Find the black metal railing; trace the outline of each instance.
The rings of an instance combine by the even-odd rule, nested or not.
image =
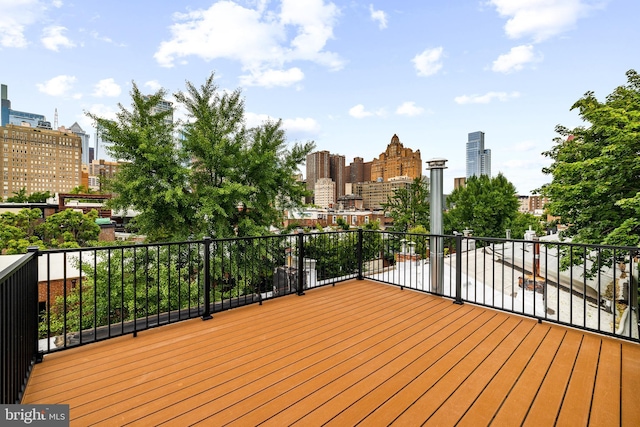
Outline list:
[[[121,245],[92,248],[53,250],[26,255],[22,264],[3,273],[1,294],[3,403],[13,403],[25,384],[31,364],[44,354],[143,330],[195,317],[209,319],[217,312],[290,294],[303,295],[305,290],[353,278],[374,280],[452,298],[456,303],[469,302],[638,342],[638,259],[640,248],[585,245],[558,242],[385,232],[360,230],[227,239],[212,239],[144,245]]]
[[[379,258],[364,264],[366,278],[453,298],[458,303],[469,302],[574,327],[638,342],[638,267],[640,248],[577,244],[550,240],[523,240],[441,235],[435,236],[383,232],[376,244]],[[440,254],[440,261],[434,254]]]
[[[37,346],[38,338],[38,288],[32,285],[37,282],[37,255],[33,252],[18,257],[0,273],[0,404],[12,404],[19,403],[25,389],[27,381],[33,365],[40,357]]]

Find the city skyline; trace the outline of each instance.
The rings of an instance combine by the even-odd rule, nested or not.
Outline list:
[[[638,66],[633,55],[640,31],[634,21],[640,5],[634,0],[535,0],[517,4],[504,0],[421,3],[322,1],[195,1],[177,4],[115,1],[108,4],[28,0],[19,4],[0,2],[0,51],[7,64],[0,81],[8,86],[13,109],[45,115],[53,125],[56,108],[60,124],[69,127],[76,121],[91,137],[91,145],[95,145],[95,130],[83,110],[112,118],[119,102],[129,109],[132,80],[147,94],[164,86],[170,94],[183,89],[185,79],[199,86],[213,70],[221,90],[242,89],[250,127],[269,117],[282,119],[290,141],[315,140],[316,149],[368,161],[383,151],[390,135],[397,134],[406,146],[421,151],[424,162],[436,156],[449,159],[444,174],[445,193],[452,191],[454,178],[465,176],[465,148],[468,133],[482,129],[492,150],[492,175],[502,172],[516,187],[519,194],[528,194],[549,180],[540,170],[550,162],[540,154],[552,148],[556,124],[572,127],[582,124],[572,106],[586,91],[593,91],[600,100],[625,81],[624,72]],[[176,118],[184,117],[178,106]]]

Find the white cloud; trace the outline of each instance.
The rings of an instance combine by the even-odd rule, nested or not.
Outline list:
[[[26,28],[36,22],[42,14],[43,6],[39,0],[23,0],[21,1],[0,1],[0,47],[6,47],[23,48],[27,46],[28,42],[24,34]]]
[[[320,130],[320,125],[314,118],[295,118],[291,119],[282,119],[282,128],[286,131],[288,139],[293,137],[294,139],[299,137],[301,138],[306,136],[317,135]],[[276,121],[279,120],[266,114],[259,114],[248,112],[245,114],[246,124],[249,127],[257,127],[267,121]]]
[[[338,8],[332,3],[321,0],[282,0],[279,9],[267,10],[268,2],[258,2],[255,8],[245,7],[233,1],[223,0],[215,3],[208,8],[174,14],[175,23],[170,27],[171,38],[161,43],[153,57],[161,66],[172,67],[176,61],[182,62],[192,55],[207,61],[222,58],[238,61],[246,73],[243,77],[244,83],[276,86],[292,84],[302,79],[302,71],[296,67],[285,69],[285,65],[294,61],[309,61],[320,64],[336,71],[343,66],[343,60],[336,54],[325,50],[326,43],[333,38],[333,28],[339,14]]]
[[[283,127],[289,132],[299,134],[317,134],[320,130],[320,125],[315,119],[311,118],[297,118],[293,119],[283,119]]]
[[[424,113],[424,108],[418,106],[412,101],[407,101],[398,106],[396,110],[396,114],[409,116],[411,117],[420,115]]]
[[[75,47],[75,43],[63,34],[68,28],[61,26],[51,26],[43,29],[43,35],[41,39],[42,44],[49,50],[58,51],[60,47],[69,48]]]
[[[365,117],[372,116],[374,113],[366,111],[363,104],[359,104],[349,109],[349,113],[352,117],[360,119]]]
[[[59,75],[43,83],[38,83],[36,85],[40,91],[48,95],[55,96],[64,96],[68,95],[72,88],[76,80],[76,76]]]
[[[144,86],[147,87],[154,92],[156,92],[162,88],[162,86],[159,82],[158,80],[151,80],[144,83]]]
[[[525,64],[539,62],[542,60],[542,55],[534,53],[533,45],[520,45],[522,46],[517,46],[510,49],[509,53],[501,55],[492,63],[492,70],[496,72],[501,72],[506,74],[515,71],[519,71],[523,69]]]
[[[462,105],[467,104],[485,104],[489,103],[494,100],[504,101],[508,101],[510,99],[516,98],[521,95],[517,92],[513,92],[509,93],[503,92],[489,92],[483,95],[472,94],[474,95],[464,95],[453,98],[455,102]]]
[[[61,8],[63,5],[63,1],[59,0],[53,0],[52,3],[53,6],[57,8]]]
[[[121,87],[117,84],[113,78],[110,78],[101,80],[95,85],[95,89],[93,95],[97,97],[118,97],[121,93]]]
[[[369,111],[365,110],[364,104],[359,104],[349,109],[349,115],[355,118],[359,119],[371,116],[385,117],[388,114],[384,108],[374,111]]]
[[[429,76],[437,73],[443,67],[441,60],[443,56],[443,46],[431,49],[427,49],[415,56],[412,60],[419,76]]]
[[[598,0],[523,0],[519,1],[509,0],[489,0],[489,4],[495,6],[498,13],[503,17],[508,18],[504,28],[508,37],[516,39],[524,37],[530,37],[537,43],[574,28],[578,20],[583,17],[590,11],[598,7],[602,2]]]
[[[244,86],[261,86],[265,87],[284,86],[289,86],[303,80],[304,74],[299,68],[294,67],[287,70],[251,70],[251,74],[240,76],[240,84]]]
[[[370,16],[373,21],[378,22],[379,29],[383,29],[387,28],[387,15],[384,11],[380,10],[374,10],[374,8],[372,4],[369,5]]]

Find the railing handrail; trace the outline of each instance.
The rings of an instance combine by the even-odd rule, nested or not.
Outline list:
[[[627,294],[629,313],[622,326],[638,329],[633,316],[637,316],[637,261],[633,261],[640,251],[640,247],[588,244],[559,241],[513,239],[471,236],[353,229],[327,232],[283,234],[237,238],[187,240],[147,244],[139,243],[92,247],[43,250],[21,256],[0,272],[0,285],[13,278],[29,261],[34,261],[35,275],[27,285],[31,292],[33,316],[38,317],[38,295],[37,256],[50,257],[55,254],[78,254],[77,282],[70,277],[65,262],[61,282],[64,322],[62,337],[66,349],[69,333],[79,333],[79,345],[97,341],[98,331],[104,339],[123,334],[199,316],[206,321],[218,311],[291,293],[303,295],[305,289],[352,278],[378,280],[451,298],[457,303],[470,302],[568,326],[572,326],[638,342],[637,335],[624,336],[614,331],[602,330],[561,320],[560,312],[554,317],[536,312],[536,292],[540,289],[546,310],[549,290],[554,290],[559,308],[561,292],[568,293],[571,320],[574,309],[586,312],[588,303],[597,305],[599,323],[603,295],[601,269],[609,264],[596,264],[598,285],[597,297],[588,297],[587,278],[576,281],[572,267],[568,284],[561,284],[560,253],[563,247],[572,255],[575,248],[586,256],[611,251],[613,286],[611,300],[617,303],[621,286],[617,282],[616,271],[626,271],[615,264],[626,257],[630,276]],[[515,289],[514,279],[521,281],[522,296],[526,296],[525,287],[531,286],[533,290],[533,313],[526,312],[524,298],[521,307],[516,307],[513,293],[498,304],[494,300],[496,290],[495,269],[511,269],[510,286]],[[449,276],[448,288],[431,286],[430,280],[443,280],[438,274],[427,276],[423,273],[434,266],[415,250],[437,252],[441,258],[455,256],[455,262],[450,261],[442,267]],[[545,250],[544,286],[538,283],[539,278],[527,279],[543,261],[529,249],[532,244],[557,249],[557,255]],[[487,243],[486,248],[511,245],[512,265],[508,263],[504,251],[477,251],[471,242]],[[49,320],[53,281],[48,269],[46,284],[46,315]],[[335,254],[338,250],[343,259],[330,261],[344,264],[328,265],[322,254]],[[477,279],[478,257],[484,267],[485,262],[493,270]],[[125,289],[131,279],[133,284],[132,301],[125,299]],[[51,350],[47,348],[38,354],[36,320],[35,359]],[[80,304],[79,312],[67,318],[68,308]],[[550,256],[556,265],[551,278],[547,266]],[[612,314],[614,324],[623,321],[614,306]],[[98,271],[98,258],[106,260],[105,271]],[[580,265],[584,273],[594,267],[583,260]],[[365,264],[382,272],[377,276],[365,270]],[[107,323],[98,323],[98,309],[102,310]],[[106,287],[106,294],[98,293],[98,284],[104,282]],[[482,291],[482,300],[478,299],[478,286],[486,286]],[[470,282],[475,287],[473,298],[469,293]],[[491,275],[493,283],[485,283],[486,274]],[[89,314],[90,329],[83,326]],[[105,304],[107,308],[97,305],[98,297]],[[504,276],[498,285],[505,289]],[[79,301],[69,300],[73,295],[78,295]],[[84,335],[93,337],[83,341]],[[578,303],[572,301],[577,295]]]

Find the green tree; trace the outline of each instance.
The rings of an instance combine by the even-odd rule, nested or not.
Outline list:
[[[348,230],[350,229],[350,225],[341,217],[338,217],[336,221],[337,225],[340,230]]]
[[[116,120],[107,120],[92,114],[87,114],[95,120],[102,131],[102,137],[111,142],[106,149],[112,157],[122,161],[114,178],[105,182],[106,188],[116,194],[108,203],[111,208],[117,210],[124,210],[134,207],[139,213],[136,218],[136,224],[142,234],[146,235],[152,241],[186,238],[191,232],[195,211],[190,194],[191,190],[188,183],[188,170],[185,166],[186,159],[182,156],[174,138],[174,123],[168,119],[172,112],[153,110],[167,94],[163,89],[150,96],[144,96],[134,82],[131,92],[132,102],[131,112],[120,104]]]
[[[282,212],[285,207],[299,206],[302,198],[306,193],[303,184],[295,179],[297,168],[314,147],[314,143],[294,144],[291,150],[286,149],[286,140],[281,121],[268,121],[257,127],[246,129],[244,103],[239,90],[231,92],[219,92],[212,73],[200,88],[187,81],[187,92],[179,92],[174,95],[187,111],[187,121],[183,130],[184,138],[182,145],[186,157],[192,161],[189,178],[195,199],[197,227],[196,234],[217,237],[259,235],[267,233],[269,225],[278,225],[283,221]]]
[[[73,188],[70,192],[70,194],[91,194],[95,193],[95,191],[85,186],[81,185]]]
[[[569,227],[562,234],[573,238],[575,242],[586,243],[637,246],[640,242],[640,157],[638,147],[640,139],[640,77],[635,70],[626,72],[627,84],[616,88],[603,102],[598,101],[593,92],[588,92],[571,107],[579,111],[580,117],[588,124],[571,129],[561,126],[556,127],[557,137],[553,148],[543,154],[554,162],[542,171],[551,176],[553,181],[540,189],[541,194],[550,198],[547,208],[550,214],[561,217],[560,221]]]
[[[45,203],[48,199],[52,197],[52,194],[48,191],[44,191],[46,192],[34,192],[27,197],[27,201],[31,203]]]
[[[0,253],[5,254],[13,254],[26,253],[29,246],[38,246],[44,249],[44,245],[36,233],[42,220],[42,211],[39,209],[21,209],[18,213],[6,212],[0,214]]]
[[[508,222],[507,228],[511,230],[511,238],[516,239],[523,239],[526,231],[530,228],[536,232],[536,235],[543,235],[545,231],[541,219],[532,214],[528,213],[517,212],[515,217]]]
[[[418,177],[413,180],[408,188],[400,188],[395,191],[393,196],[388,198],[387,202],[383,204],[383,209],[390,215],[393,220],[392,231],[407,232],[408,230],[417,226],[422,226],[429,229],[429,189],[427,181],[422,177]]]
[[[283,210],[289,206],[298,206],[305,191],[303,184],[295,179],[297,168],[313,148],[313,143],[296,144],[288,151],[281,122],[267,122],[255,128],[246,128],[244,104],[239,91],[219,92],[212,74],[200,88],[187,81],[186,92],[177,92],[174,97],[186,110],[187,120],[180,129],[179,145],[174,137],[177,125],[165,119],[170,112],[155,112],[154,107],[167,95],[163,89],[152,96],[143,96],[134,83],[132,91],[133,106],[131,112],[121,106],[116,121],[110,121],[91,115],[104,130],[104,138],[111,142],[108,148],[111,155],[126,162],[106,185],[116,195],[109,203],[113,209],[135,208],[140,213],[135,220],[138,230],[152,241],[208,236],[218,238],[265,234],[270,226],[281,223]]]
[[[473,176],[468,179],[465,186],[455,189],[447,199],[449,210],[444,216],[445,232],[449,234],[467,228],[472,229],[476,237],[505,237],[506,230],[511,222],[517,217],[519,203],[514,185],[510,182],[501,173],[491,179],[487,175]]]
[[[98,239],[100,228],[95,221],[98,216],[97,210],[92,210],[86,214],[69,209],[67,209],[46,218],[45,222],[40,227],[40,232],[42,239],[48,247],[54,248],[58,247],[63,248],[69,248],[89,246],[95,243]]]
[[[14,203],[25,203],[29,200],[28,199],[25,186],[17,192],[13,192],[13,196],[7,198],[7,202]]]

